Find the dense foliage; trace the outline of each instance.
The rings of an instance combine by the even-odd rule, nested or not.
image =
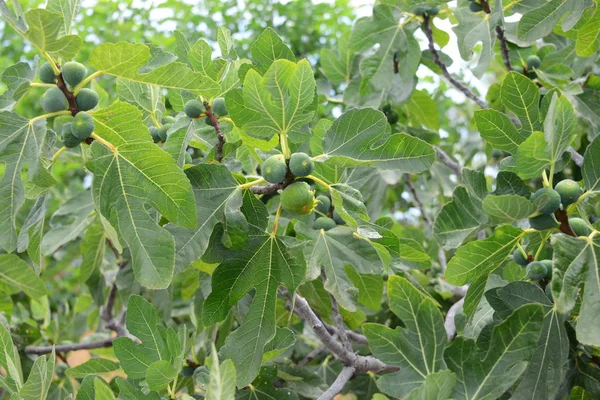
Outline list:
[[[210,3],[224,26],[209,15],[196,15],[182,2],[166,1],[182,30],[151,41],[134,17],[92,47],[83,44],[93,13],[81,18],[79,0],[49,0],[45,8],[22,9],[18,1],[0,1],[0,13],[6,25],[4,53],[12,63],[1,74],[0,119],[0,395],[1,399],[331,399],[339,393],[358,399],[591,399],[600,397],[600,12],[597,0],[379,0],[370,15],[345,28],[352,15],[346,1],[330,5],[299,1],[283,4],[253,0],[241,11],[228,2]],[[459,56],[472,67],[469,75],[457,76],[447,68]],[[316,18],[337,9],[347,22]],[[454,37],[459,49],[455,59],[445,52]],[[241,26],[249,34],[241,37],[230,30]],[[205,36],[188,27],[203,25]],[[286,22],[272,21],[275,12]]]

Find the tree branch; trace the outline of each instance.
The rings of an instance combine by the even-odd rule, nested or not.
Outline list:
[[[439,160],[448,167],[453,170],[455,174],[456,174],[458,179],[462,179],[462,174],[460,165],[458,163],[451,159],[449,155],[439,147],[434,145],[433,147],[435,150],[437,154]]]
[[[346,330],[345,332],[348,338],[353,342],[357,344],[366,345],[368,345],[368,341],[366,337],[363,335],[359,333],[350,330]],[[339,336],[337,328],[325,322],[323,322],[324,325],[327,330],[330,334],[335,336]]]
[[[447,335],[449,340],[453,339],[457,332],[455,322],[455,317],[459,310],[463,308],[465,298],[463,297],[457,302],[452,305],[448,311],[445,320],[444,324]]]
[[[498,40],[499,40],[502,57],[505,65],[508,71],[512,71],[513,69],[510,60],[509,51],[506,38],[504,34],[504,30],[502,26],[498,25],[495,29]]]
[[[336,379],[332,384],[317,400],[332,400],[337,394],[341,392],[346,384],[352,377],[355,371],[355,367],[344,367]]]
[[[219,124],[218,117],[211,111],[211,107],[208,101],[206,101],[202,104],[204,104],[206,115],[209,119],[217,134],[217,143],[215,146],[215,159],[219,162],[221,162],[223,157],[224,135],[221,129]]]
[[[472,100],[482,108],[489,108],[488,104],[476,95],[466,86],[457,80],[451,75],[442,61],[438,52],[435,48],[432,30],[430,24],[430,18],[426,13],[423,17],[423,22],[422,26],[428,41],[429,50],[432,54],[435,63],[440,69],[445,78],[468,98]]]
[[[273,194],[277,192],[278,190],[283,189],[283,184],[267,184],[269,185],[258,186],[254,186],[249,189],[255,194],[261,195],[268,194]]]
[[[294,308],[294,312],[307,323],[323,343],[344,366],[355,368],[356,372],[364,372],[368,371],[379,372],[386,372],[397,371],[398,367],[388,365],[371,356],[361,356],[347,350],[329,333],[324,324],[314,312],[306,300],[295,293],[293,297]],[[280,288],[281,293],[291,301],[293,296],[284,288]]]
[[[409,189],[413,198],[413,199],[417,204],[423,218],[430,227],[432,227],[433,223],[426,212],[423,204],[418,195],[414,186],[412,182],[409,174],[405,174],[404,176],[406,185]]]
[[[583,156],[576,151],[573,147],[569,147],[567,150],[571,155],[572,159],[575,163],[577,166],[581,167],[583,164],[584,160]]]
[[[80,343],[60,345],[50,346],[29,346],[24,349],[26,354],[42,355],[52,353],[53,350],[60,353],[81,350],[88,350],[100,348],[111,347],[113,341],[117,337],[86,343]]]

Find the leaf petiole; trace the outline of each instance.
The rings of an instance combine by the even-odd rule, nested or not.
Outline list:
[[[54,87],[57,85],[50,83],[45,83],[35,82],[31,82],[30,85],[30,87],[36,87],[49,88]]]
[[[51,162],[53,163],[57,160],[59,156],[67,150],[67,147],[63,146],[54,154],[52,159]]]
[[[118,151],[116,147],[109,142],[99,136],[95,133],[93,133],[89,136],[92,138],[102,144],[106,147],[111,151],[116,154]]]
[[[70,115],[72,111],[65,110],[61,110],[63,111],[59,111],[51,113],[45,114],[32,118],[29,122],[30,125],[40,120],[49,118],[62,115]]]
[[[243,184],[242,184],[237,187],[242,190],[248,189],[256,185],[266,182],[264,178],[260,178]]]
[[[305,177],[308,179],[310,179],[324,187],[328,190],[331,190],[331,186],[322,180],[312,175],[309,175]]]
[[[272,237],[276,236],[278,225],[278,224],[282,209],[282,204],[280,203],[277,210],[274,220],[273,224],[273,228],[271,234]]]
[[[82,88],[88,83],[97,77],[105,73],[102,71],[96,71],[80,82],[73,90],[73,95],[77,95],[81,89]]]

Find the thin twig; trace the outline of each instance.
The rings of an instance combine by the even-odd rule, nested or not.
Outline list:
[[[351,378],[355,371],[355,367],[344,367],[336,379],[328,389],[324,393],[319,396],[318,400],[332,400],[336,395],[342,391],[344,387]]]
[[[327,349],[326,345],[321,345],[313,350],[303,359],[299,362],[296,364],[301,367],[306,365],[309,363],[321,353]]]
[[[209,119],[216,132],[217,136],[217,143],[215,146],[215,159],[219,162],[221,162],[223,157],[224,135],[221,129],[219,124],[218,117],[211,111],[211,107],[208,101],[206,101],[203,103],[206,110],[206,115]]]
[[[497,37],[499,41],[503,60],[506,67],[509,72],[513,70],[512,66],[510,62],[510,58],[509,51],[506,38],[504,34],[504,30],[502,26],[499,25],[495,27]]]
[[[434,224],[433,223],[426,212],[423,204],[418,195],[414,186],[412,182],[409,174],[405,174],[404,179],[405,177],[405,183],[406,185],[409,189],[413,198],[419,209],[423,218],[430,227]]]
[[[342,344],[347,351],[352,351],[352,345],[348,337],[340,312],[338,303],[334,296],[330,292],[329,294],[331,305],[332,316],[338,330],[338,333],[342,342]],[[324,283],[327,279],[324,270],[321,270],[321,276]]]
[[[111,347],[112,343],[115,338],[109,338],[102,340],[93,342],[85,343],[80,343],[60,345],[50,346],[29,346],[25,348],[25,353],[29,354],[40,355],[52,353],[53,350],[58,353],[60,353],[81,350],[88,350],[100,348]]]
[[[457,331],[455,321],[455,317],[459,310],[463,308],[465,298],[463,297],[458,301],[451,306],[447,313],[444,324],[447,335],[449,340],[452,340],[456,334]]]
[[[372,371],[377,373],[382,372],[398,371],[398,367],[392,366],[384,363],[372,356],[361,356],[347,350],[330,334],[321,320],[314,312],[306,300],[306,299],[296,294],[293,296],[294,308],[294,312],[308,324],[321,341],[344,366],[350,366],[355,368],[357,372],[361,372]],[[286,288],[281,288],[280,292],[291,301],[292,296]]]
[[[577,236],[572,229],[570,225],[569,220],[567,213],[563,210],[558,209],[560,210],[555,211],[554,215],[559,222],[560,224],[559,228],[561,232],[567,235],[573,236],[575,237]]]
[[[453,170],[455,174],[456,174],[458,179],[462,179],[462,174],[460,165],[458,163],[451,159],[449,155],[439,147],[434,145],[435,146],[433,146],[437,154],[439,160],[448,167]]]
[[[572,159],[575,163],[576,165],[580,167],[583,166],[584,158],[583,156],[576,151],[573,147],[569,147],[567,150],[571,155]]]
[[[354,343],[364,345],[368,345],[368,341],[365,335],[349,330],[346,330],[345,332],[348,338]],[[338,328],[323,321],[324,326],[331,335],[335,336],[339,336],[338,332]]]
[[[438,52],[435,48],[432,30],[430,24],[430,18],[427,14],[423,16],[423,22],[422,26],[428,41],[429,49],[433,57],[435,63],[440,69],[448,81],[459,90],[468,98],[472,100],[482,108],[489,108],[488,104],[476,95],[465,85],[457,80],[451,75],[442,61]]]

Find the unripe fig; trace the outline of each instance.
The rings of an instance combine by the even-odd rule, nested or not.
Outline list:
[[[185,161],[185,164],[191,164],[193,161],[192,157],[190,153],[186,152],[184,157]]]
[[[72,123],[71,130],[74,136],[81,140],[85,140],[93,133],[95,126],[95,122],[92,116],[86,112],[83,111],[76,114]]]
[[[578,236],[589,236],[592,232],[591,228],[587,225],[583,219],[576,217],[574,217],[569,219],[569,224],[574,233]]]
[[[211,111],[215,114],[219,116],[225,116],[229,113],[226,107],[225,99],[221,97],[218,97],[213,100],[211,107]]]
[[[530,199],[536,208],[537,212],[544,214],[548,214],[552,213],[557,210],[560,206],[561,200],[561,196],[556,190],[548,188],[542,188],[533,193]]]
[[[163,141],[163,142],[167,140],[167,134],[168,130],[172,127],[172,124],[168,123],[163,125],[158,129],[158,133],[161,141]]]
[[[559,194],[563,208],[567,207],[567,206],[576,202],[583,193],[583,191],[579,185],[574,181],[570,179],[566,179],[561,181],[556,184],[555,189]]]
[[[69,148],[73,148],[77,146],[81,143],[81,140],[73,135],[71,130],[72,124],[73,123],[67,123],[63,126],[62,135],[62,142],[65,147]]]
[[[469,8],[472,12],[477,13],[483,10],[483,8],[480,3],[472,2],[469,4]]]
[[[546,277],[547,271],[548,273],[546,265],[541,262],[537,261],[532,261],[534,262],[529,263],[526,268],[528,277],[533,280],[540,280]]]
[[[43,110],[49,113],[65,110],[68,108],[68,101],[61,90],[57,87],[53,87],[48,89],[44,92],[40,98],[40,105]]]
[[[73,122],[73,116],[69,115],[62,115],[54,118],[53,125],[53,129],[57,134],[61,134],[63,130],[63,127],[65,124]]]
[[[284,210],[292,214],[303,215],[308,215],[314,210],[316,203],[314,196],[314,192],[310,190],[310,186],[305,182],[295,182],[284,189],[280,196],[281,204]]]
[[[536,230],[541,231],[549,229],[558,227],[559,225],[558,221],[555,218],[553,214],[543,214],[533,218],[529,218],[529,223],[531,227]]]
[[[520,249],[516,249],[513,253],[513,260],[519,265],[524,266],[528,265],[529,261],[524,257]]]
[[[99,97],[96,91],[86,88],[82,88],[76,96],[76,100],[77,106],[80,111],[87,111],[91,110],[96,107],[99,101]]]
[[[541,59],[536,55],[531,55],[527,57],[526,62],[527,68],[528,70],[532,69],[536,69],[540,67],[541,65]]]
[[[326,215],[329,213],[331,206],[331,202],[328,196],[320,195],[315,199],[319,202],[316,206],[316,210],[321,213]]]
[[[294,176],[299,177],[303,177],[309,175],[313,172],[314,168],[314,163],[311,158],[305,153],[299,152],[291,155],[289,162],[289,166],[290,170]]]
[[[265,180],[270,183],[282,183],[284,180],[286,175],[287,169],[284,156],[282,155],[273,155],[265,160],[262,165],[261,170],[262,175]]]
[[[333,214],[333,218],[336,223],[336,224],[340,225],[344,225],[345,223],[345,222],[336,209],[334,209]]]
[[[392,125],[396,124],[399,120],[399,115],[396,111],[392,110],[386,114],[387,119],[389,124]]]
[[[149,126],[149,131],[154,142],[155,143],[157,143],[161,141],[161,139],[159,133],[159,128],[155,127],[156,126],[151,126],[150,128]]]
[[[313,229],[319,230],[322,229],[326,231],[336,227],[336,223],[333,219],[326,217],[320,217],[315,220],[315,221],[313,225]]]
[[[79,84],[85,77],[87,73],[86,67],[80,63],[71,61],[64,64],[62,68],[62,73],[64,81],[68,84],[73,87]]]
[[[41,82],[52,84],[50,83],[55,83],[56,77],[56,76],[52,67],[47,61],[46,63],[42,64],[40,68],[39,67],[38,75],[40,79]]]
[[[203,104],[199,102],[200,101],[193,99],[195,100],[190,100],[185,103],[184,107],[184,111],[186,115],[190,118],[196,118],[201,115],[204,111],[204,107]]]

